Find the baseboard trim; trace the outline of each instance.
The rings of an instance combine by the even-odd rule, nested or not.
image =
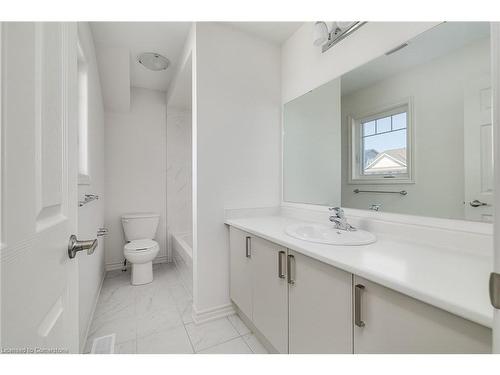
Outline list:
[[[95,313],[97,305],[101,292],[105,277],[106,271],[104,270],[101,277],[100,285],[96,294],[96,297],[94,301],[92,312],[90,315],[90,318],[88,322],[87,321],[87,326],[83,341],[84,342],[80,342],[80,353],[83,353],[88,339],[88,336],[91,326]]]
[[[123,268],[123,262],[116,262],[112,263],[107,263],[105,266],[105,272],[121,269]],[[167,257],[168,256],[159,256],[153,260],[153,264],[164,263],[168,263],[169,261]],[[127,267],[128,268],[130,264],[128,262]]]
[[[227,304],[216,307],[199,311],[197,311],[193,305],[192,317],[195,324],[199,324],[214,320],[235,314],[235,311],[232,304]]]

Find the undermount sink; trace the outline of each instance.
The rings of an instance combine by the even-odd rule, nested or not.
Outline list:
[[[370,244],[376,241],[376,236],[369,232],[358,229],[354,231],[349,231],[336,229],[333,225],[310,223],[299,223],[287,226],[285,231],[289,236],[306,241],[325,244],[338,245],[365,245]]]

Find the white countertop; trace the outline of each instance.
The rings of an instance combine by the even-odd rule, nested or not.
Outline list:
[[[313,243],[293,238],[285,233],[286,226],[304,221],[282,216],[264,216],[228,219],[224,223],[349,272],[417,299],[467,319],[488,327],[492,327],[493,313],[488,294],[488,280],[492,267],[492,257],[483,255],[426,246],[408,241],[391,239],[387,236],[377,235],[377,242],[369,245],[357,246],[338,246]]]

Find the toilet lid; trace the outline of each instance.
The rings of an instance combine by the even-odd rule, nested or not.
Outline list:
[[[157,242],[153,240],[147,239],[142,239],[140,240],[134,240],[126,244],[124,247],[125,250],[134,251],[147,250],[157,245]]]

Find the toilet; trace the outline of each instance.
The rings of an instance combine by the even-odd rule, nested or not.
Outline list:
[[[153,213],[132,213],[122,215],[122,223],[127,243],[124,247],[124,257],[132,265],[131,280],[131,285],[140,285],[149,283],[153,281],[153,275],[152,262],[159,252],[159,245],[154,239],[159,221],[159,214]]]

